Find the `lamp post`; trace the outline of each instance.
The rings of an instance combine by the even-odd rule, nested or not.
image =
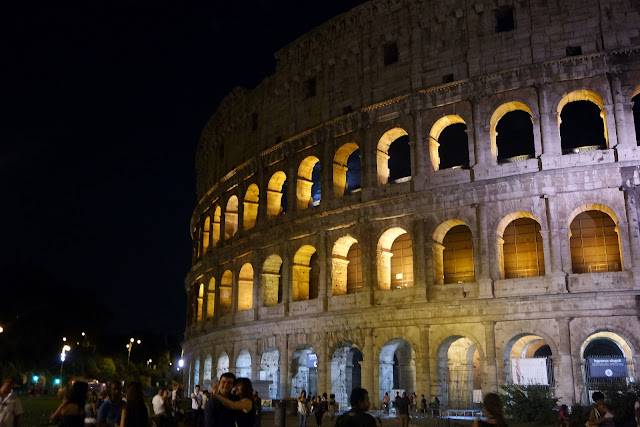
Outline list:
[[[134,338],[130,338],[130,343],[127,344],[126,347],[128,350],[128,354],[127,365],[129,365],[131,352],[132,348],[134,343],[141,344],[141,340],[140,339],[136,340]]]
[[[64,346],[63,344],[62,350],[60,356],[61,364],[61,368],[60,372],[62,376],[62,374],[64,362],[66,358],[66,352],[70,351],[70,346],[65,344]],[[66,341],[66,338],[62,340]]]

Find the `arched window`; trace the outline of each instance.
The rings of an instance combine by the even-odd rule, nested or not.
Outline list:
[[[243,311],[253,309],[253,281],[254,271],[252,265],[249,263],[245,263],[241,268],[238,279],[238,311]]]
[[[528,106],[518,101],[512,101],[500,105],[494,112],[490,120],[490,132],[492,153],[497,159],[498,163],[515,162],[524,160],[535,157],[535,151],[533,131],[532,112]]]
[[[572,268],[573,273],[589,273],[622,271],[622,263],[619,240],[618,227],[614,221],[607,213],[597,210],[588,210],[576,216],[570,224],[570,241]]]
[[[282,302],[282,260],[280,256],[275,254],[268,256],[263,265],[262,276],[262,290],[263,306],[267,307],[274,306]]]
[[[467,224],[453,226],[444,237],[442,242],[443,250],[442,256],[443,268],[443,284],[460,283],[469,283],[475,281],[474,271],[473,248],[473,239],[471,231]]]
[[[354,143],[347,143],[340,147],[336,152],[333,162],[333,179],[334,195],[339,196],[352,193],[361,188],[361,172],[360,151],[358,145]]]
[[[636,141],[637,145],[640,145],[640,94],[637,94],[632,98],[633,106],[632,108],[635,128],[635,133]]]
[[[533,121],[530,113],[522,110],[516,110],[507,113],[499,120],[496,126],[496,133],[497,157],[498,163],[513,162],[535,157],[535,153],[533,129]]]
[[[238,229],[238,197],[234,195],[229,198],[225,212],[225,240],[235,235]]]
[[[403,228],[396,227],[388,230],[380,237],[377,247],[378,283],[378,288],[382,290],[397,289],[413,287],[413,258],[411,237]]]
[[[251,184],[247,189],[243,203],[243,230],[251,230],[255,226],[258,213],[259,203],[259,187],[255,184]]]
[[[226,270],[223,274],[220,283],[220,291],[219,304],[221,312],[225,314],[231,312],[232,306],[232,289],[233,275],[230,270]]]
[[[332,295],[334,296],[355,293],[362,289],[362,272],[360,248],[356,239],[351,236],[344,236],[337,240],[332,251],[332,269],[331,273],[332,279]]]
[[[317,205],[320,201],[320,163],[318,158],[314,156],[309,156],[302,161],[298,169],[297,188],[297,205],[298,209],[305,209],[311,206]]]
[[[286,212],[286,176],[284,172],[278,171],[272,175],[268,184],[267,195],[267,215],[270,220],[281,214]]]
[[[220,230],[221,214],[221,210],[220,206],[216,206],[214,210],[213,223],[213,227],[212,234],[213,232],[212,241],[212,245],[216,245],[219,242],[220,238]]]
[[[209,246],[210,223],[210,218],[208,215],[205,219],[204,224],[202,236],[203,250],[203,255],[206,254]]]
[[[564,97],[559,104],[558,108],[562,153],[567,154],[583,152],[607,148],[607,133],[603,99],[598,94],[585,90],[573,91]]]
[[[449,115],[439,119],[433,126],[429,135],[429,142],[431,162],[434,170],[438,170],[452,168],[458,168],[469,169],[469,160],[468,137],[466,132],[467,126],[461,117],[456,115]]]
[[[202,321],[203,308],[204,290],[204,284],[200,284],[198,290],[196,314],[196,320],[198,323]]]
[[[504,275],[504,279],[545,276],[544,256],[542,240],[539,223],[531,218],[519,218],[514,220],[504,229],[502,251],[503,255]]]
[[[211,319],[214,317],[215,303],[215,278],[212,277],[209,282],[207,293],[207,319]]]
[[[292,297],[293,301],[299,301],[308,300],[313,298],[313,293],[312,284],[315,285],[315,295],[317,298],[317,282],[313,283],[319,275],[319,266],[316,262],[312,264],[312,258],[316,253],[315,247],[308,245],[303,245],[296,253],[294,257],[293,264]]]
[[[385,133],[380,139],[377,145],[377,160],[378,180],[379,184],[386,184],[392,182],[402,182],[411,178],[411,157],[408,133],[400,128],[393,128]]]

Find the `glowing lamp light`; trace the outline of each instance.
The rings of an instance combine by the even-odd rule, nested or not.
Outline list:
[[[67,338],[65,337],[63,337],[63,342],[66,342]]]
[[[181,358],[180,360],[179,358],[178,365],[180,368],[184,367],[184,360]]]
[[[4,331],[3,327],[1,325],[0,327],[0,333],[3,333]]]
[[[84,337],[86,335],[85,332],[83,332],[80,334]]]
[[[141,344],[141,340],[137,340],[137,344]]]
[[[63,352],[60,354],[60,358],[61,362],[64,362],[66,358],[66,354],[67,353]]]
[[[61,381],[60,378],[56,378],[54,381],[55,386],[56,385],[60,385]]]
[[[32,378],[33,382],[36,383],[38,382],[39,376],[35,375]]]

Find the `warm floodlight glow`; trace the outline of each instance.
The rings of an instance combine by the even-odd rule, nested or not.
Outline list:
[[[178,365],[180,368],[184,367],[184,360],[181,358],[180,360],[179,358]]]

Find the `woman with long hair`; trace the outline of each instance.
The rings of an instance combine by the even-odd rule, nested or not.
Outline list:
[[[138,382],[131,382],[126,389],[126,403],[121,414],[121,418],[120,427],[151,427],[148,409],[145,403],[142,384]]]
[[[297,400],[298,408],[298,413],[299,423],[298,427],[306,427],[306,420],[309,412],[308,407],[308,401],[306,396],[306,390],[302,390],[300,396]]]
[[[500,396],[494,393],[488,393],[484,398],[483,402],[484,410],[487,420],[475,419],[473,426],[476,427],[484,427],[488,426],[507,427],[507,423],[505,421]]]
[[[59,426],[64,427],[84,427],[84,409],[88,388],[88,383],[80,381],[75,381],[71,387],[67,387],[66,393],[61,404],[51,416],[51,420],[57,420]]]
[[[221,394],[219,392],[215,393],[213,397],[221,402],[225,406],[234,410],[235,419],[237,427],[254,427],[255,415],[252,382],[247,378],[237,378],[235,388],[235,393],[239,400],[237,401],[233,401],[225,397]]]

